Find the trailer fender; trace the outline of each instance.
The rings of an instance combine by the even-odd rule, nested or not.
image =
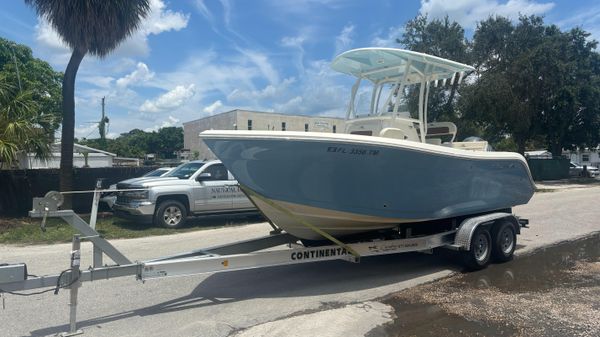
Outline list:
[[[458,229],[455,238],[453,248],[466,251],[470,250],[472,236],[476,229],[481,226],[492,226],[497,220],[504,219],[510,221],[513,225],[517,234],[520,234],[520,226],[517,217],[512,214],[503,212],[502,211],[469,218],[463,220]]]

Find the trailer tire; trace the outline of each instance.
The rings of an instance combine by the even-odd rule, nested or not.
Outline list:
[[[187,211],[185,207],[181,202],[174,200],[166,200],[161,202],[154,216],[154,221],[155,225],[168,228],[180,228],[185,224],[187,216]]]
[[[492,241],[490,233],[488,229],[483,227],[478,227],[473,234],[470,245],[470,251],[463,251],[463,262],[468,271],[472,271],[484,269],[490,262],[492,246]]]
[[[494,225],[492,229],[492,258],[494,262],[501,263],[510,261],[513,257],[516,246],[516,232],[513,224],[507,221],[501,221]]]

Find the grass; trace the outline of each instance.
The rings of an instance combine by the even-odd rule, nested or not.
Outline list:
[[[118,218],[109,213],[100,213],[95,228],[105,239],[137,238],[150,236],[175,234],[221,227],[241,225],[264,221],[257,216],[222,216],[189,218],[185,226],[178,229],[173,229],[158,227],[151,224],[139,224],[132,221]],[[0,218],[0,244],[19,244],[23,245],[34,244],[46,244],[70,242],[76,231],[67,223],[61,219],[53,218],[48,218],[45,233],[40,228],[42,218]],[[84,221],[89,221],[89,216],[83,216]]]

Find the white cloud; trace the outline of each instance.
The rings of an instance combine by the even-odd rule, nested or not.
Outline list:
[[[150,0],[150,13],[148,17],[142,21],[139,30],[121,44],[113,53],[117,56],[144,56],[149,54],[150,48],[148,44],[148,35],[157,35],[164,32],[173,31],[178,31],[186,27],[189,21],[190,15],[181,12],[177,12],[167,9],[163,0]]]
[[[251,44],[244,36],[233,29],[231,20],[233,8],[232,2],[228,0],[219,0],[223,13],[222,24],[228,34],[223,34],[220,30],[218,24],[222,23],[216,19],[215,16],[208,7],[205,0],[194,0],[194,5],[199,13],[208,23],[213,31],[218,35],[234,44],[237,43],[233,41],[243,42],[245,45]],[[212,0],[211,4],[215,4],[216,2]]]
[[[167,110],[172,110],[176,109],[184,104],[184,103],[195,95],[195,84],[191,84],[186,87],[182,85],[178,85],[172,90],[166,93],[161,95],[154,100],[147,100],[140,106],[139,110],[142,112],[159,112]]]
[[[150,3],[151,12],[148,18],[143,23],[140,29],[148,34],[160,34],[160,33],[173,30],[178,31],[186,27],[188,23],[190,16],[189,14],[184,14],[180,12],[175,12],[166,8],[166,6],[162,0],[151,0]]]
[[[144,131],[147,132],[157,131],[158,129],[168,127],[177,126],[180,120],[170,115],[169,115],[167,119],[162,121],[160,125],[155,125],[152,127],[145,128]]]
[[[526,15],[539,15],[549,11],[556,5],[552,2],[547,2],[541,3],[534,0],[510,0],[501,3],[495,0],[455,0],[451,1],[443,0],[421,0],[420,14],[428,14],[430,18],[442,18],[448,15],[451,20],[455,20],[467,29],[474,29],[479,21],[485,20],[490,16],[504,16],[513,19],[517,18],[519,14]]]
[[[202,16],[212,25],[214,25],[214,18],[212,14],[204,2],[204,0],[195,0],[194,3],[195,6]]]
[[[210,105],[205,107],[202,111],[209,114],[212,115],[216,112],[222,107],[223,107],[223,104],[221,100],[217,100]]]
[[[231,22],[231,4],[229,0],[220,0],[220,2],[223,8],[223,12],[224,20],[226,26],[229,29]]]
[[[68,50],[68,46],[65,44],[60,36],[45,19],[40,18],[35,28],[36,30],[36,40],[40,43],[52,49],[59,51],[63,51]]]
[[[335,54],[337,55],[344,51],[349,49],[353,42],[353,38],[355,26],[353,25],[346,25],[342,30],[335,40]]]
[[[182,83],[191,83],[195,84],[196,96],[209,96],[213,94],[229,95],[235,88],[254,88],[253,81],[256,79],[264,79],[261,71],[256,65],[240,55],[230,58],[225,58],[212,51],[206,51],[193,54],[187,59],[181,63],[175,71],[158,74],[149,84],[168,90]]]
[[[299,74],[301,74],[305,72],[304,65],[304,59],[305,51],[303,45],[308,38],[305,32],[300,35],[293,37],[283,37],[281,41],[281,46],[292,48],[297,50],[293,58],[294,60],[295,66]]]
[[[136,67],[134,71],[121,78],[116,81],[117,86],[122,88],[126,87],[130,85],[139,85],[143,83],[148,81],[154,77],[155,73],[150,71],[147,65],[143,62],[139,62]]]
[[[289,47],[302,48],[302,44],[306,41],[306,36],[300,35],[301,36],[289,37],[283,37],[280,43],[284,46]]]
[[[287,90],[272,103],[272,106],[276,112],[307,115],[324,115],[342,117],[346,108],[352,81],[350,77],[343,76],[331,69],[329,60],[317,60],[309,63],[306,73],[297,84],[294,90]]]
[[[275,107],[275,111],[286,113],[298,114],[298,109],[302,104],[304,101],[302,97],[300,96],[296,96],[283,103],[279,103],[275,104],[274,109]]]
[[[246,57],[224,57],[212,51],[197,53],[182,63],[175,71],[167,73],[158,73],[147,85],[171,89],[182,83],[194,84],[195,95],[189,98],[170,114],[185,121],[236,108],[299,114],[314,114],[343,117],[345,111],[352,81],[350,77],[341,75],[330,69],[330,60],[308,61],[305,72],[300,77],[292,76],[277,81],[273,80],[269,81],[265,71],[259,66],[260,62],[250,62]],[[141,111],[145,119],[151,119],[160,114],[149,114],[158,109],[160,97],[143,102]],[[263,62],[268,63],[272,72],[276,69],[272,62],[264,55]],[[279,74],[272,74],[271,78],[279,78]],[[264,83],[260,87],[256,83]],[[160,125],[157,120],[153,124]]]
[[[264,54],[254,50],[242,49],[238,49],[239,52],[243,54],[243,56],[253,63],[260,71],[265,78],[271,83],[279,83],[279,75],[277,71],[273,67],[268,57]]]
[[[47,56],[48,61],[54,64],[66,65],[71,55],[71,51],[58,34],[45,19],[38,18],[38,22],[35,28],[35,38],[37,43],[45,49],[47,50],[48,58]]]
[[[377,35],[371,39],[371,45],[377,47],[397,47],[400,45],[396,41],[396,39],[401,38],[404,31],[404,26],[396,26],[394,27],[389,27],[385,35],[381,36],[381,34],[375,34]]]
[[[273,99],[281,96],[285,94],[289,89],[290,85],[296,82],[296,78],[293,77],[284,79],[280,84],[274,85],[270,84],[266,86],[261,90],[246,90],[238,88],[234,89],[227,97],[228,101],[236,102],[251,101],[255,101]]]

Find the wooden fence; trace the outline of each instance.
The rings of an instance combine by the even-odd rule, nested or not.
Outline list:
[[[49,190],[59,190],[59,169],[29,169],[27,170],[0,170],[0,216],[26,216],[32,205],[33,197],[44,196]],[[143,167],[118,167],[96,168],[74,168],[74,190],[90,190],[94,189],[97,179],[103,179],[102,187],[107,189],[109,185],[122,180],[140,176],[156,168],[149,166]],[[90,213],[93,194],[78,194],[73,199],[73,209],[78,213]]]

